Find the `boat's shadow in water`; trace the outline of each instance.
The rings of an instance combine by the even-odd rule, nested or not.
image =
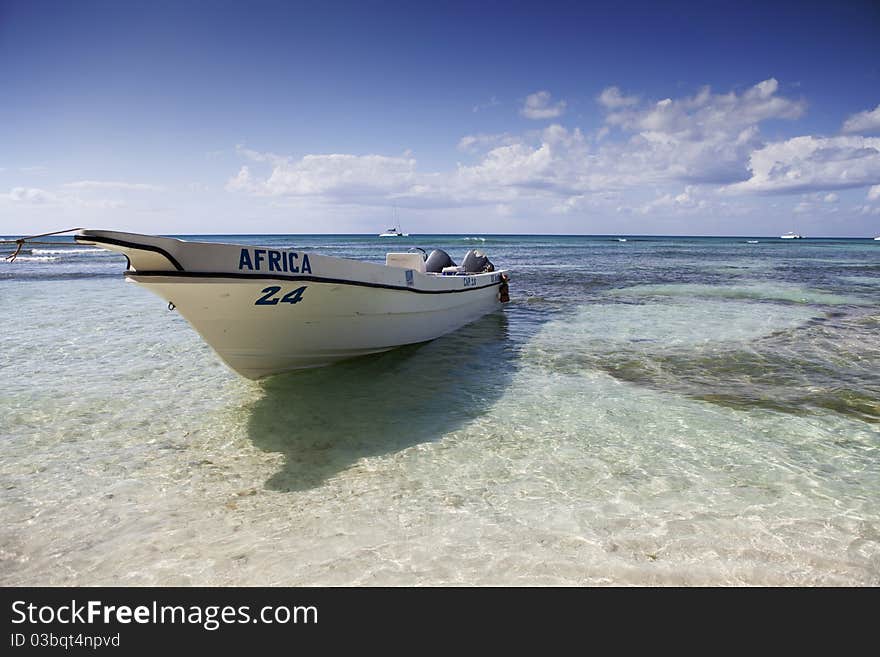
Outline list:
[[[509,339],[505,314],[496,312],[449,335],[427,343],[399,348],[383,354],[355,359],[324,368],[273,377],[261,383],[264,395],[252,408],[248,424],[249,436],[256,447],[268,452],[281,453],[285,458],[283,468],[265,483],[268,488],[286,491],[310,489],[343,470],[362,458],[390,453],[421,443],[434,441],[484,413],[503,393],[517,365],[513,345]]]

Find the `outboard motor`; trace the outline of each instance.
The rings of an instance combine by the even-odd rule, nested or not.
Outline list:
[[[439,249],[434,249],[425,261],[426,273],[441,273],[444,267],[452,267],[456,266],[449,254],[444,251]]]
[[[462,262],[462,266],[465,273],[481,273],[494,271],[494,266],[485,254],[477,250],[470,250],[465,256]]]

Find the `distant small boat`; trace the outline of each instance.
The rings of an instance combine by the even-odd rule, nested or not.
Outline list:
[[[750,244],[757,244],[760,242],[757,240],[747,240],[747,243]]]
[[[620,242],[627,242],[627,239],[625,238],[617,238],[617,241]]]
[[[397,227],[393,227],[388,229],[384,232],[379,234],[379,237],[408,237],[409,235],[408,233],[404,233]]]
[[[397,213],[396,208],[394,208],[392,213],[394,222],[394,226],[388,229],[384,232],[379,234],[379,237],[407,237],[410,235],[407,233],[403,233],[401,229],[399,219]]]
[[[880,236],[879,236],[872,238],[876,241],[880,241]]]
[[[799,234],[792,232],[788,232],[780,236],[781,239],[803,239],[803,236]]]

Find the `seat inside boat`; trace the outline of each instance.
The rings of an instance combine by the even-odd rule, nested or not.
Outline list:
[[[415,253],[410,252],[406,253],[386,253],[386,266],[414,270],[422,273],[426,273],[426,262],[422,253]]]

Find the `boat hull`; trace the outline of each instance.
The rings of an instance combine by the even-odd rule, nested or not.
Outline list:
[[[399,346],[427,341],[460,328],[501,307],[497,285],[451,294],[420,294],[406,290],[367,288],[354,284],[278,279],[245,280],[233,278],[203,278],[129,273],[127,278],[155,293],[173,305],[230,368],[249,379],[257,379],[287,371],[325,366],[344,359],[385,351]]]
[[[426,273],[424,261],[414,253],[389,254],[384,265],[291,249],[190,241],[101,230],[80,230],[75,240],[124,254],[128,260],[127,279],[146,288],[171,303],[231,368],[251,380],[295,369],[319,367],[341,360],[438,338],[500,308],[506,279],[503,270],[450,276]]]

